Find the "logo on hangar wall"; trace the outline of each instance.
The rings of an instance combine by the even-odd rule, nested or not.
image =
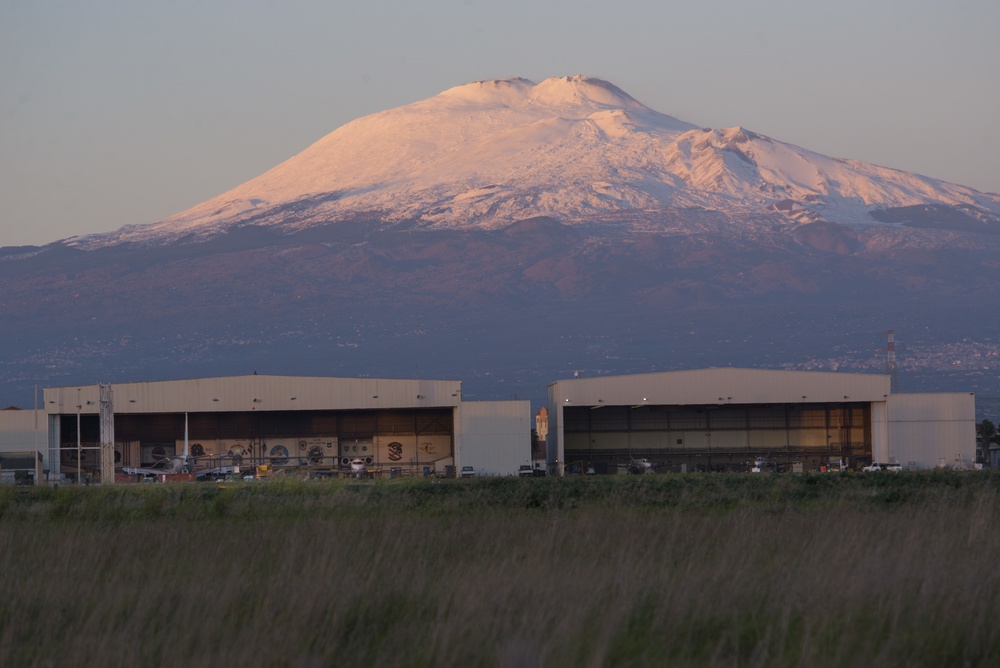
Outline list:
[[[392,442],[387,445],[388,453],[388,459],[391,461],[401,461],[403,454],[403,447],[401,443],[397,442]]]

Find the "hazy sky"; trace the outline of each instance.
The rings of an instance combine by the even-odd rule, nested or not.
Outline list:
[[[255,0],[0,0],[0,246],[46,243],[74,235],[113,230],[125,224],[153,222],[208,199],[263,172],[354,118],[429,97],[453,86],[476,80],[521,76],[537,81],[554,76],[584,74],[609,80],[652,108],[704,127],[744,127],[827,155],[860,159],[1000,193],[1000,2],[993,0],[846,0],[818,3],[807,0],[635,0],[503,0],[370,0],[366,2]]]

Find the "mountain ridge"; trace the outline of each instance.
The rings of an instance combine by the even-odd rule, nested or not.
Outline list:
[[[880,210],[925,205],[959,208],[987,227],[1000,223],[1000,196],[894,169],[851,160],[832,158],[742,128],[712,129],[700,127],[654,111],[609,82],[581,76],[547,79],[537,84],[522,78],[474,82],[452,88],[430,98],[360,118],[336,129],[295,156],[239,186],[157,223],[126,227],[111,233],[74,238],[70,243],[84,249],[118,243],[168,243],[184,235],[211,236],[239,224],[275,225],[291,233],[309,226],[358,216],[377,217],[388,223],[409,222],[420,226],[500,228],[522,218],[546,216],[577,225],[623,214],[645,218],[645,228],[665,209],[698,207],[713,210],[769,211],[779,213],[792,225],[823,221],[854,225],[893,224],[872,214]]]

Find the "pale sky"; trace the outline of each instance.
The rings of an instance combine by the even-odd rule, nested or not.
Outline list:
[[[863,160],[1000,193],[1000,3],[995,0],[846,0],[818,3],[807,0],[550,0],[373,0],[351,3],[292,0],[0,0],[0,246],[42,244],[73,236],[155,221],[193,206],[262,173],[354,118],[423,99],[469,81],[520,76],[539,82],[548,77],[582,74],[607,79],[653,109],[704,127],[722,128],[736,125],[831,156]]]

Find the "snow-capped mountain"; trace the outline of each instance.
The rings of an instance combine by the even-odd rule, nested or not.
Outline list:
[[[898,335],[901,379],[908,391],[953,389],[1000,397],[1000,359],[995,308],[1000,292],[1000,197],[867,163],[830,158],[739,128],[710,131],[653,111],[608,82],[571,76],[534,83],[521,79],[474,83],[349,123],[277,167],[220,196],[161,222],[37,247],[0,249],[0,402],[29,405],[32,386],[248,373],[253,367],[272,373],[462,378],[464,397],[542,397],[547,383],[579,368],[592,375],[721,365],[879,370],[876,351],[889,328]]]
[[[546,216],[568,224],[625,219],[646,229],[656,228],[666,211],[696,208],[740,217],[767,214],[796,225],[821,221],[858,225],[898,224],[909,219],[885,213],[910,207],[957,210],[967,225],[990,225],[1000,219],[1000,196],[910,173],[856,161],[831,158],[738,127],[718,130],[701,128],[650,109],[614,85],[598,79],[576,76],[548,79],[537,84],[521,78],[477,82],[459,86],[422,101],[367,116],[348,123],[270,171],[212,199],[158,223],[126,227],[114,233],[77,238],[72,244],[85,249],[126,242],[161,243],[183,238],[208,238],[240,225],[276,226],[289,233],[314,225],[363,216],[385,223],[403,223],[426,228],[501,228],[518,220]]]

